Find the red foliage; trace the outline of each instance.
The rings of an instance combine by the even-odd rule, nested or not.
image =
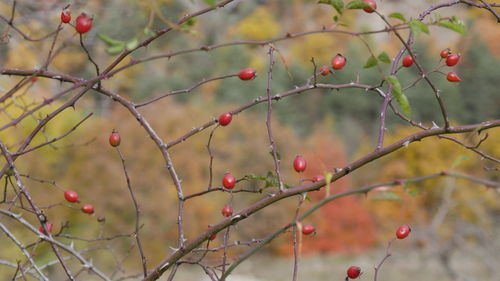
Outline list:
[[[377,236],[375,223],[369,209],[364,203],[365,196],[350,196],[335,200],[325,205],[303,222],[315,225],[317,230],[315,237],[309,237],[303,239],[302,253],[306,254],[336,252],[359,252],[375,245]],[[304,178],[312,178],[334,167],[340,168],[347,163],[342,143],[317,131],[310,140],[308,152],[304,156],[308,160],[308,168],[304,174]],[[348,177],[331,184],[330,194],[335,194],[352,188]],[[311,203],[305,202],[300,210],[306,210],[313,204],[325,198],[327,191],[324,187],[321,191],[308,193]],[[280,252],[286,254],[293,254],[293,247],[286,243]]]

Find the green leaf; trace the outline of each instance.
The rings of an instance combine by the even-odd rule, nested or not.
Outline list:
[[[122,45],[114,46],[107,48],[106,51],[109,55],[115,55],[119,54],[124,50],[125,46],[123,43]]]
[[[419,195],[421,193],[420,189],[415,187],[415,188],[408,189],[407,192],[409,195],[414,196]]]
[[[266,177],[269,178],[274,178],[274,175],[272,171],[268,171]]]
[[[401,98],[398,100],[397,98],[397,101],[399,105],[402,110],[406,115],[411,116],[412,114],[411,105],[410,107],[409,101],[406,95],[402,94]]]
[[[335,8],[336,11],[340,14],[342,14],[344,8],[344,4],[342,0],[320,0],[319,3],[323,3],[328,4]]]
[[[265,184],[264,188],[277,186],[278,185],[278,181],[276,176],[274,175],[272,171],[268,171],[268,172],[265,179]]]
[[[371,56],[370,56],[368,60],[366,62],[364,66],[364,68],[370,68],[376,66],[378,64],[377,57],[376,59],[373,55]]]
[[[347,9],[365,9],[363,8],[371,9],[371,6],[367,3],[360,0],[356,0],[349,2],[346,6]]]
[[[274,186],[274,185],[272,181],[268,181],[266,180],[265,184],[264,189],[270,187]]]
[[[451,167],[451,168],[455,168],[460,165],[463,161],[470,159],[470,156],[466,155],[460,155],[454,162]]]
[[[421,193],[421,189],[415,186],[410,182],[405,182],[403,186],[403,190],[408,194],[412,196],[415,196],[420,194]]]
[[[204,0],[205,3],[212,7],[214,7],[216,3],[216,0]]]
[[[423,32],[427,34],[429,34],[429,30],[426,24],[420,21],[416,20],[413,20],[409,22],[410,28],[412,32],[415,36]]]
[[[383,191],[385,192],[380,192],[376,194],[373,198],[373,200],[381,200],[394,201],[398,201],[402,198],[396,193],[391,191]]]
[[[125,47],[127,50],[131,50],[136,48],[138,46],[139,42],[137,38],[133,38],[133,39],[126,43]]]
[[[390,76],[385,79],[393,86],[393,87],[392,91],[394,96],[398,95],[401,95],[402,93],[402,89],[399,81],[397,77],[393,75]]]
[[[403,14],[395,12],[396,13],[392,13],[388,16],[391,18],[399,19],[400,20],[404,22],[406,22],[407,21]]]
[[[461,34],[464,35],[466,31],[465,30],[465,24],[460,20],[454,17],[452,17],[452,19],[448,21],[443,21],[439,22],[439,26],[440,26],[444,27]]]
[[[390,64],[391,62],[391,60],[386,52],[383,52],[378,55],[378,60],[379,60],[384,63]]]
[[[124,42],[122,41],[117,40],[113,39],[105,34],[99,32],[98,34],[97,32],[97,37],[106,44],[110,47],[116,46],[120,46],[124,45]]]
[[[190,18],[184,22],[183,25],[188,26],[190,27],[195,25],[197,21],[196,18]]]
[[[278,160],[281,160],[281,157],[279,152],[276,152],[276,156]],[[269,153],[274,160],[274,156],[272,151],[269,152]]]
[[[392,89],[392,93],[398,104],[401,109],[406,115],[411,116],[411,108],[409,102],[407,98],[402,91],[401,85],[397,77],[393,75],[390,76],[385,79],[393,86]]]
[[[336,9],[339,14],[342,14],[342,12],[344,8],[344,2],[341,0],[332,0],[332,6]]]
[[[254,174],[249,174],[242,177],[246,180],[261,180],[259,181],[265,180],[268,178],[263,176],[258,176]]]
[[[154,32],[150,29],[146,27],[143,31],[145,35],[150,36],[154,36],[155,34],[155,32]]]

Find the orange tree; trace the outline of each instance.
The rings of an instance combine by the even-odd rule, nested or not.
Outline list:
[[[369,0],[321,0],[313,6],[328,10],[330,18],[309,30],[294,32],[303,17],[289,19],[291,30],[281,31],[270,13],[261,8],[256,9],[255,17],[244,20],[233,32],[241,32],[248,40],[225,41],[214,34],[206,34],[207,42],[183,40],[179,47],[172,42],[167,51],[154,48],[154,44],[168,44],[168,38],[198,32],[191,28],[199,21],[206,25],[227,25],[220,21],[221,15],[231,22],[231,13],[245,4],[232,0],[211,0],[174,3],[167,1],[140,2],[148,19],[141,36],[118,40],[106,34],[113,29],[139,27],[119,16],[106,25],[95,25],[102,13],[92,17],[93,9],[105,8],[105,3],[91,2],[83,13],[81,5],[70,6],[58,2],[42,1],[22,2],[14,0],[2,4],[1,47],[8,51],[6,62],[0,70],[4,82],[0,99],[2,116],[0,148],[3,153],[1,175],[5,182],[0,204],[2,243],[0,266],[12,269],[12,279],[49,280],[62,273],[69,280],[95,278],[106,280],[131,279],[156,280],[167,273],[170,281],[185,264],[200,266],[211,280],[225,280],[238,265],[285,233],[291,233],[294,262],[292,280],[296,280],[303,236],[322,230],[304,220],[318,210],[329,210],[327,203],[356,194],[366,194],[374,189],[446,176],[459,178],[498,189],[499,182],[474,175],[444,171],[348,189],[331,187],[370,163],[380,161],[402,149],[412,149],[414,143],[429,138],[440,138],[478,154],[489,176],[498,173],[498,151],[484,152],[481,145],[488,139],[488,132],[500,127],[500,119],[493,118],[470,124],[453,124],[437,81],[462,82],[459,74],[448,68],[460,63],[461,55],[448,49],[441,51],[432,68],[424,66],[416,55],[415,47],[422,33],[429,33],[430,26],[465,34],[466,26],[458,17],[440,17],[438,12],[456,6],[465,6],[479,11],[500,21],[497,4],[490,1],[453,0],[441,2],[422,10],[414,19],[398,11],[391,13],[379,12],[386,3]],[[124,181],[122,190],[115,189],[114,198],[129,196],[131,217],[122,219],[133,224],[130,234],[116,229],[115,235],[84,238],[67,234],[72,226],[63,223],[55,232],[56,208],[81,209],[82,213],[93,214],[95,209],[92,204],[81,204],[77,191],[62,188],[66,204],[33,189],[35,183],[57,185],[55,179],[38,178],[36,172],[40,157],[54,157],[52,153],[39,153],[48,147],[57,148],[60,143],[77,145],[77,140],[65,141],[84,124],[92,121],[94,111],[105,118],[111,100],[121,117],[112,119],[118,128],[122,119],[135,120],[136,124],[125,129],[131,134],[145,136],[132,145],[132,151],[120,150],[128,138],[114,130],[106,133],[120,160],[116,165],[121,173],[109,174],[112,182]],[[292,97],[305,97],[305,109],[316,93],[344,92],[350,88],[367,92],[377,109],[371,125],[378,133],[371,150],[350,162],[342,163],[325,161],[314,177],[295,176],[298,182],[283,167],[282,159],[286,159],[300,176],[315,155],[304,152],[304,157],[284,149],[285,135],[276,136],[276,107]],[[253,99],[223,97],[237,104],[225,112],[212,112],[213,116],[175,136],[179,128],[162,131],[155,119],[170,117],[189,119],[194,112],[178,112],[173,105],[166,111],[151,108],[177,96],[195,95],[197,89],[214,90],[218,84],[235,92],[257,92],[251,85],[258,75],[265,88]],[[142,237],[154,238],[144,232],[154,229],[154,220],[144,224],[143,209],[161,209],[161,204],[148,206],[147,195],[137,196],[141,180],[134,170],[155,169],[167,204],[175,204],[175,214],[165,213],[156,218],[170,221],[177,243],[155,263],[153,250],[144,250]],[[317,59],[326,57],[323,53],[313,58],[319,44],[343,44],[337,38],[346,36],[358,39],[365,55],[365,68],[376,68],[376,82],[365,83],[359,73],[341,74],[350,76],[351,82],[338,82],[335,78],[348,68],[349,58],[332,50],[330,65],[317,65]],[[253,154],[246,158],[270,166],[268,173],[258,174],[246,171],[241,175],[215,172],[214,163],[232,158],[230,154],[214,151],[213,141],[222,130],[236,141],[244,138],[251,148],[239,153]],[[309,37],[317,39],[304,46],[313,56],[299,58],[310,62],[309,76],[288,89],[274,81],[292,72],[279,45]],[[126,94],[135,88],[130,80],[152,76],[157,69],[148,66],[156,60],[172,66],[164,79],[175,78],[171,90],[160,94],[151,89],[147,95]],[[196,222],[197,214],[190,211],[193,201],[204,196],[221,200],[222,217],[193,235],[187,235],[187,227]],[[252,232],[253,224],[244,224],[275,206],[285,207],[288,215],[274,217],[279,221],[264,227],[267,236],[231,240],[231,234],[237,225]],[[411,101],[405,92],[422,84],[425,91],[418,94],[431,96],[440,119],[429,122],[412,117]],[[189,151],[199,151],[201,146],[189,141],[202,136],[207,154],[191,153],[189,162],[206,162],[206,169],[203,173],[180,168],[173,152],[185,145]],[[258,113],[267,121],[258,126],[248,117],[247,131],[230,134],[232,120],[256,108],[263,108]],[[192,82],[181,77],[187,73],[203,76],[199,69],[219,70],[219,64],[234,64],[235,71]],[[407,135],[387,142],[385,136],[389,121],[396,119],[411,127]],[[382,34],[398,43],[396,51],[378,52],[369,37]],[[161,159],[162,164],[152,167],[145,163],[135,165],[133,155],[146,145],[151,146],[151,159]],[[353,13],[366,13],[370,21],[379,21],[383,27],[356,31],[353,22]],[[252,67],[237,65],[243,56],[240,46],[257,46],[266,50],[265,54],[249,55]],[[101,163],[67,163],[69,157],[52,161],[62,174],[68,166],[92,167]],[[133,252],[141,269],[139,273],[123,270],[121,264]],[[133,247],[119,255],[112,251],[114,241],[133,240]],[[35,260],[35,247],[49,247],[54,258]],[[339,212],[359,212],[355,203],[341,200]],[[259,128],[264,130],[265,140],[256,146],[252,139]],[[222,62],[198,58],[217,52],[225,58]],[[397,229],[397,238],[405,239],[411,229],[404,225]],[[357,278],[361,272],[358,267],[350,267],[345,278]],[[278,10],[289,5],[286,0],[266,4]],[[103,257],[92,247],[108,249],[114,258]],[[37,94],[37,83],[46,82],[47,95]],[[376,267],[373,279],[377,280],[380,267],[390,255],[389,248],[387,254]],[[399,79],[407,69],[413,70],[410,81]],[[94,43],[96,34],[105,46],[105,54]],[[198,53],[197,58],[180,62],[174,59]],[[220,247],[209,247],[218,234],[222,241]],[[315,153],[338,153],[323,143],[324,149]],[[360,235],[353,226],[346,222],[345,230]],[[362,214],[359,223],[373,223]],[[127,10],[124,15],[133,19],[135,11]],[[30,54],[23,43],[28,43],[35,51]],[[101,224],[109,215],[96,217]],[[185,182],[196,182],[195,186],[187,187]],[[166,12],[162,2],[172,8]],[[84,145],[90,148],[96,144],[91,142]],[[38,61],[33,68],[30,59]],[[286,67],[278,68],[278,60]],[[225,205],[223,195],[230,198]],[[302,4],[308,10],[312,4]],[[241,199],[252,195],[252,200]]]

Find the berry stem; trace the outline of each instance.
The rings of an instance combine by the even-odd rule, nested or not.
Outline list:
[[[98,65],[93,59],[90,54],[90,53],[86,47],[85,46],[83,42],[83,36],[82,34],[78,34],[80,35],[80,44],[82,48],[85,52],[86,53],[89,60],[94,66],[95,67],[97,76],[101,75],[100,74],[100,70]],[[101,80],[98,80],[97,82],[98,88],[101,88]]]

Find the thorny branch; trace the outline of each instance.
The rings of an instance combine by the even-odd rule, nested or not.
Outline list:
[[[422,79],[430,86],[438,102],[444,121],[444,127],[429,127],[402,114],[392,104],[391,86],[384,92],[380,87],[384,84],[374,86],[359,83],[337,84],[317,83],[317,73],[303,85],[271,96],[274,57],[272,43],[320,33],[330,33],[360,38],[370,54],[374,55],[369,43],[360,36],[383,33],[392,33],[404,44],[393,60],[390,75],[396,75],[401,57],[406,52],[416,59],[412,51],[413,39],[411,32],[405,41],[400,32],[409,28],[408,24],[391,25],[383,15],[376,12],[387,25],[385,29],[362,32],[351,32],[333,27],[297,33],[289,33],[266,40],[233,41],[162,53],[123,63],[124,59],[140,48],[145,48],[152,42],[173,30],[180,30],[179,26],[189,20],[228,5],[235,0],[225,0],[193,13],[187,14],[174,23],[169,21],[167,26],[155,32],[132,49],[126,49],[101,72],[99,66],[83,43],[83,36],[79,37],[81,46],[96,69],[96,76],[87,80],[67,74],[48,71],[48,67],[65,45],[55,48],[62,25],[38,39],[32,39],[15,24],[17,0],[13,0],[9,18],[0,15],[0,20],[8,24],[1,37],[1,42],[8,42],[11,28],[27,41],[41,41],[53,37],[47,57],[41,68],[30,70],[1,68],[0,75],[13,75],[22,79],[0,97],[0,103],[6,108],[15,103],[15,98],[24,95],[17,92],[31,83],[31,78],[41,77],[73,84],[35,106],[24,106],[21,114],[0,126],[1,131],[19,124],[28,117],[48,106],[54,101],[67,98],[63,104],[59,105],[43,118],[35,118],[37,124],[19,144],[16,151],[12,153],[4,142],[0,142],[0,147],[6,162],[0,173],[3,177],[8,171],[14,174],[6,177],[4,194],[9,182],[17,193],[7,209],[0,209],[0,214],[13,219],[41,238],[34,245],[46,240],[58,259],[38,267],[27,249],[33,245],[24,246],[0,220],[0,228],[21,251],[26,258],[25,262],[12,263],[0,260],[0,264],[16,268],[14,279],[26,278],[25,273],[41,280],[49,280],[42,271],[47,265],[60,264],[70,280],[75,280],[84,270],[89,270],[104,280],[111,280],[121,268],[126,255],[110,277],[98,269],[77,250],[55,239],[62,238],[91,242],[112,240],[122,237],[135,237],[140,253],[144,280],[155,280],[171,268],[168,280],[173,280],[180,265],[184,263],[192,263],[200,266],[212,280],[224,280],[241,263],[289,228],[294,228],[294,250],[295,256],[293,280],[297,278],[300,241],[297,242],[298,223],[323,205],[335,199],[354,194],[365,193],[379,186],[397,185],[403,182],[414,182],[444,176],[464,179],[498,189],[500,183],[448,171],[430,175],[363,187],[329,196],[299,216],[297,207],[295,220],[263,239],[253,239],[249,241],[229,241],[229,231],[231,227],[262,209],[283,199],[299,195],[303,201],[302,194],[325,187],[325,182],[298,185],[285,190],[279,167],[280,161],[272,134],[272,103],[287,97],[305,93],[315,89],[338,89],[355,88],[373,91],[383,99],[380,115],[378,141],[374,151],[333,172],[332,182],[337,180],[366,165],[414,142],[434,136],[452,141],[495,163],[500,163],[499,159],[478,149],[484,138],[473,147],[450,135],[482,131],[500,127],[500,120],[493,120],[480,123],[460,126],[451,126],[445,106],[437,88],[427,76],[432,72],[425,72],[419,62],[414,60],[421,76],[406,88],[412,87]],[[188,131],[179,138],[162,139],[138,109],[169,96],[189,93],[206,83],[236,76],[234,73],[202,80],[185,89],[169,91],[142,102],[134,102],[117,93],[103,87],[100,82],[130,67],[150,61],[196,52],[205,52],[236,45],[270,45],[266,95],[231,110],[230,114],[237,114],[265,102],[267,106],[267,116],[266,125],[277,177],[279,192],[263,198],[216,224],[193,239],[187,241],[184,228],[185,200],[216,192],[228,192],[222,188],[212,188],[212,167],[214,157],[210,145],[216,126],[211,132],[206,146],[210,157],[208,190],[185,195],[172,158],[168,150],[200,132],[217,124],[217,119],[212,119]],[[44,208],[35,203],[21,177],[38,180],[32,176],[21,174],[15,165],[16,159],[45,146],[65,138],[92,115],[92,112],[59,137],[49,139],[45,134],[47,124],[66,109],[71,108],[86,95],[94,92],[111,98],[127,109],[154,142],[163,157],[166,169],[175,187],[178,201],[177,222],[178,248],[151,271],[147,271],[146,258],[139,235],[141,229],[139,204],[134,193],[122,153],[118,150],[129,190],[136,212],[134,233],[86,239],[62,233],[51,235],[47,228]],[[384,147],[387,114],[389,107],[398,118],[422,130]],[[500,5],[483,1],[456,0],[432,6],[418,16],[421,21],[436,10],[458,4],[463,4],[486,10],[500,22],[500,18],[496,10]],[[216,268],[201,263],[207,253],[223,251],[221,278],[216,275]],[[215,248],[198,248],[203,242],[225,229],[223,246]],[[254,247],[228,265],[228,248],[242,245]],[[22,217],[25,213],[15,214],[11,208],[18,208],[27,214],[35,215],[47,235],[40,234],[39,230]],[[83,265],[73,275],[66,261],[77,259]],[[196,263],[184,258],[191,252],[203,252],[201,257]],[[41,131],[47,140],[30,148],[30,144]],[[380,267],[389,256],[389,243],[386,255],[376,268],[375,281]],[[262,193],[262,190],[249,190],[241,188],[230,194],[243,192]],[[132,275],[117,279],[137,278],[142,275]],[[70,256],[61,256],[59,249],[67,252]],[[30,207],[23,206],[23,198],[28,201]],[[40,181],[56,185],[54,181]],[[20,206],[15,202],[19,198]],[[382,78],[384,74],[379,67]],[[488,168],[493,171],[498,168]]]

